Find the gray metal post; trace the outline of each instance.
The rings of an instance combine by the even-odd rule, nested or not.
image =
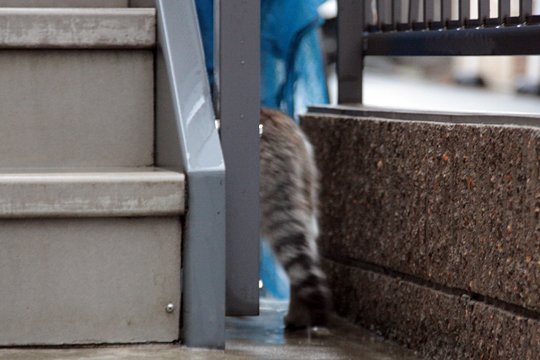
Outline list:
[[[226,180],[227,228],[227,271],[226,314],[232,316],[259,315],[259,258],[260,236],[259,192],[259,140],[260,96],[260,0],[215,0],[216,19],[219,25],[215,26],[216,32],[217,77],[219,84],[219,108],[221,124],[221,138],[227,170]]]
[[[363,52],[363,40],[365,0],[338,0],[338,53],[337,60],[338,86],[338,103],[362,103]]]
[[[219,138],[215,126],[215,120],[207,77],[195,6],[192,0],[157,0],[158,26],[158,46],[156,60],[156,164],[161,167],[183,169],[187,176],[188,193],[183,246],[183,315],[183,342],[190,347],[224,348],[225,344],[225,169]]]

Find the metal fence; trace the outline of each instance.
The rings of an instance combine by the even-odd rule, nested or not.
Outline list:
[[[215,50],[214,59],[217,85],[216,90],[216,98],[219,111],[218,116],[221,122],[221,141],[226,167],[226,312],[230,316],[240,316],[257,315],[259,311],[259,238],[260,234],[259,187],[259,129],[260,93],[260,0],[214,0],[215,11]]]
[[[338,57],[339,103],[362,103],[362,80],[363,58],[370,55],[395,56],[437,56],[500,55],[540,55],[540,16],[533,13],[533,0],[527,0],[476,0],[339,0],[338,31]],[[519,13],[512,13],[512,5],[517,5]]]
[[[532,0],[519,0],[519,14],[512,16],[511,10],[512,0],[496,1],[486,0],[379,0],[377,1],[365,1],[366,11],[366,20],[367,30],[371,32],[382,31],[432,30],[466,28],[476,28],[482,26],[516,25],[523,24],[537,23],[540,19],[532,15]],[[492,18],[493,9],[498,15]]]

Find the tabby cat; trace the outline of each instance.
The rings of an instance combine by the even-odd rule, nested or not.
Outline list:
[[[314,162],[312,148],[302,131],[289,117],[280,112],[262,108],[261,113],[262,134],[260,144],[260,165],[261,185],[260,189],[262,220],[262,235],[269,241],[274,253],[286,271],[290,280],[291,290],[289,309],[284,321],[287,328],[292,329],[326,325],[330,304],[330,295],[325,276],[320,267],[316,241],[318,234],[317,209],[318,177],[317,169]]]

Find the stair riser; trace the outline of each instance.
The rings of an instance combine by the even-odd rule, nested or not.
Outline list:
[[[181,223],[178,217],[163,218],[56,220],[0,220],[0,303],[5,305],[0,308],[0,345],[119,343],[148,342],[169,342],[179,338]],[[166,312],[166,306],[169,302],[175,305],[175,311],[171,313]]]
[[[0,51],[0,112],[0,132],[3,136],[0,146],[0,167],[62,167],[113,166],[148,166],[153,164],[154,130],[154,104],[153,55],[152,51],[74,50],[70,51],[40,50]]]

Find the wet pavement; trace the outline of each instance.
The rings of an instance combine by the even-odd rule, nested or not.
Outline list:
[[[350,325],[342,319],[334,318],[329,329],[316,329],[289,333],[284,331],[282,319],[286,311],[287,303],[282,301],[262,300],[261,305],[261,313],[260,317],[228,318],[227,323],[227,349],[223,351],[197,350],[189,349],[176,345],[154,345],[114,346],[90,348],[48,349],[0,349],[0,360],[108,360],[137,360],[142,359],[165,360],[179,359],[194,360],[241,360],[245,359],[276,360],[301,359],[320,360],[358,359],[363,360],[420,360],[418,356],[363,329]]]
[[[228,332],[227,350],[254,359],[351,359],[374,360],[418,360],[414,353],[382,339],[364,329],[354,326],[339,318],[333,318],[329,329],[316,329],[309,331],[285,332],[283,327],[282,318],[286,314],[287,302],[266,300],[261,302],[261,316],[252,318],[236,319],[229,319],[227,326]]]
[[[511,93],[503,93],[491,91],[487,89],[466,87],[453,84],[438,83],[416,77],[404,75],[398,71],[393,73],[383,73],[367,69],[364,76],[364,83],[363,88],[365,105],[392,109],[453,112],[505,113],[516,114],[540,114],[540,97],[536,96]],[[332,101],[336,102],[337,84],[335,73],[330,78],[329,82]]]

